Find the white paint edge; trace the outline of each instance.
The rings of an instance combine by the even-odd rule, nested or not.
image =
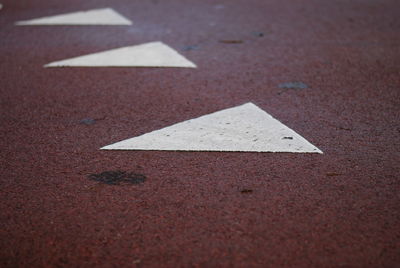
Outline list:
[[[317,153],[322,154],[323,152],[298,134],[252,103],[247,103],[239,106],[223,110],[186,121],[136,137],[121,141],[101,148],[101,150],[133,150],[166,151],[191,151],[246,152],[278,152],[301,153]]]
[[[44,65],[45,68],[52,67],[166,67],[189,68],[194,68],[198,67],[175,50],[161,42],[152,42],[139,45],[124,47],[81,56],[54,62]]]
[[[132,22],[111,8],[103,8],[101,9],[97,9],[68,13],[51,16],[43,17],[30,20],[20,21],[16,22],[15,25],[20,26],[52,25],[132,25]]]

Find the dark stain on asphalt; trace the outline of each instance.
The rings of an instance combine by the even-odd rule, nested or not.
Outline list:
[[[306,83],[298,82],[286,82],[288,83],[283,83],[279,84],[279,88],[288,89],[304,89],[308,88],[308,85],[304,84]]]
[[[255,31],[256,32],[252,32],[252,35],[256,37],[264,37],[264,33],[263,32],[259,32]]]
[[[146,179],[146,176],[141,174],[127,172],[125,171],[115,170],[117,171],[107,171],[97,174],[92,174],[87,177],[91,180],[92,180],[109,185],[130,185],[128,184],[136,185],[144,183]]]
[[[229,44],[239,44],[243,43],[243,40],[219,40],[220,43]]]
[[[281,139],[293,140],[293,137],[288,137],[290,136],[286,137],[284,137]]]

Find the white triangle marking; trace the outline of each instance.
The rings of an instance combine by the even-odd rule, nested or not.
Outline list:
[[[66,66],[71,67],[185,67],[196,68],[195,64],[188,60],[173,49],[161,42],[153,42],[144,44],[119,48],[72,58],[47,64],[43,67],[62,67]]]
[[[248,103],[239,106],[223,110],[197,118],[186,121],[158,130],[106,146],[100,149],[109,150],[149,150],[172,151],[227,151],[250,152],[281,152],[304,153],[324,153],[292,130],[252,103]]]
[[[44,67],[62,67],[66,66],[71,67],[185,67],[196,68],[195,64],[188,60],[173,49],[161,42],[151,42],[146,44],[124,47],[86,55],[46,64]]]
[[[82,11],[58,15],[45,17],[29,20],[16,22],[16,25],[132,25],[132,22],[114,10],[110,8],[104,8],[102,9],[97,9],[85,11]]]

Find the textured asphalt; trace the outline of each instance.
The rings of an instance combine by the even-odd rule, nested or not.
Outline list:
[[[399,0],[241,0],[199,1],[189,0],[153,1],[3,0],[0,15],[0,267],[399,267],[400,261],[400,5]],[[100,147],[199,116],[242,104],[252,102],[294,130],[322,150],[322,154],[112,151],[100,151]],[[198,65],[198,69],[150,68],[41,68],[45,63],[99,51],[161,40]],[[133,26],[13,26],[15,21],[75,11],[109,6],[132,20]],[[96,174],[118,170],[137,174],[134,180],[115,185],[95,181]],[[282,83],[302,82],[300,88],[284,89]]]

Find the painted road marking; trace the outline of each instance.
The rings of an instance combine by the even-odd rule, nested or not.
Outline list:
[[[119,48],[92,54],[77,57],[60,61],[53,62],[45,65],[44,67],[61,67],[65,66],[72,67],[181,67],[196,68],[196,65],[181,55],[175,50],[161,42],[152,42],[139,45]]]
[[[82,11],[58,15],[45,17],[29,20],[16,22],[16,25],[132,25],[132,22],[114,10],[110,8],[104,8],[102,9],[97,9],[85,11]]]
[[[247,103],[239,106],[227,109],[186,121],[158,130],[143,135],[118,142],[101,148],[105,150],[149,150],[172,151],[226,151],[249,152],[280,152],[303,153],[324,153],[292,130],[252,103]]]

